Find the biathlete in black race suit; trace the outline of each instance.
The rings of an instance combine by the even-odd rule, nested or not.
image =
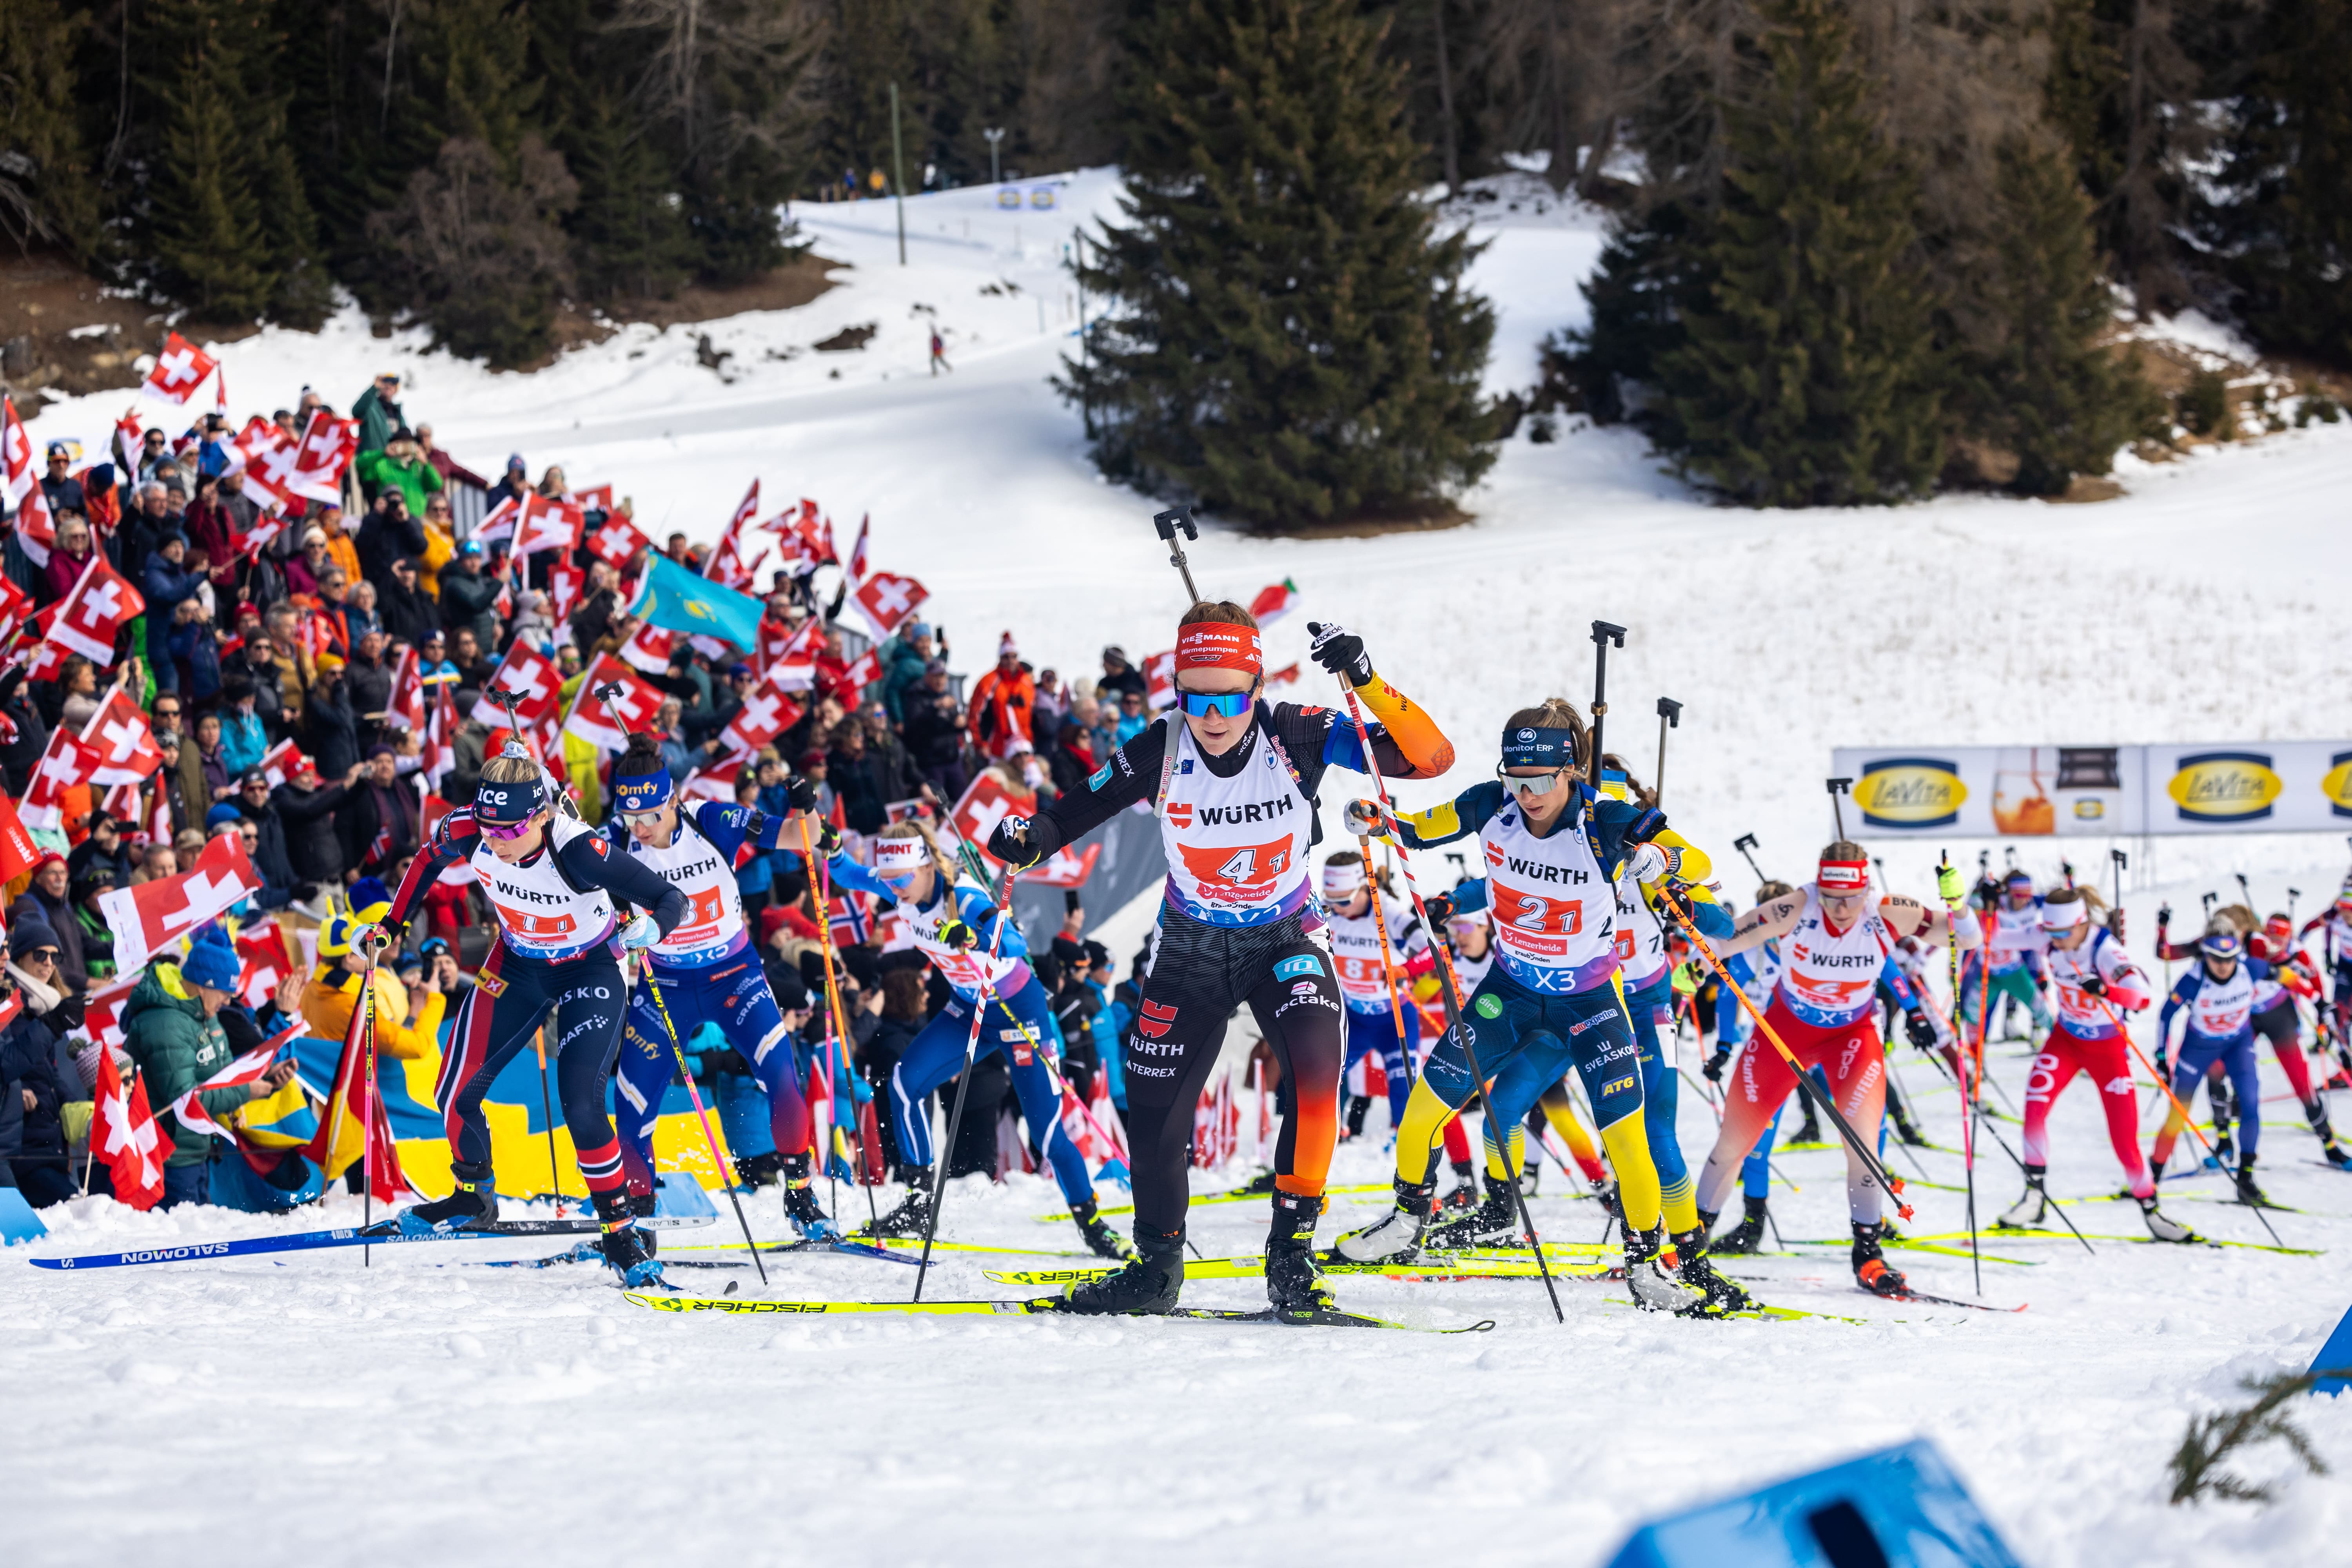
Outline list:
[[[497,918],[497,940],[459,1010],[435,1089],[449,1143],[457,1188],[449,1197],[402,1211],[402,1227],[414,1234],[481,1226],[497,1218],[490,1141],[481,1102],[500,1071],[554,1009],[558,1089],[579,1167],[600,1218],[604,1257],[631,1288],[659,1279],[661,1268],[635,1229],[620,1142],[605,1107],[605,1086],[622,1040],[628,994],[619,963],[625,949],[646,949],[668,935],[688,912],[685,894],[643,861],[621,852],[573,815],[556,813],[559,797],[539,763],[512,742],[484,768],[474,801],[445,816],[404,878],[383,924],[396,941],[444,869],[464,863],[478,877]],[[616,906],[624,901],[641,910],[625,922]],[[643,1212],[651,1213],[651,1192],[642,1195]]]
[[[1181,618],[1176,658],[1177,706],[1120,748],[1080,789],[1064,793],[1030,819],[1008,818],[991,835],[990,851],[1013,867],[1032,866],[1138,801],[1153,803],[1171,873],[1140,984],[1138,1016],[1124,1047],[1138,1257],[1120,1271],[1068,1291],[1068,1308],[1078,1312],[1167,1312],[1181,1293],[1193,1110],[1220,1050],[1229,1014],[1245,1000],[1277,1061],[1291,1098],[1277,1144],[1265,1278],[1277,1313],[1310,1312],[1331,1305],[1313,1260],[1313,1237],[1336,1137],[1345,1023],[1330,953],[1319,936],[1307,852],[1318,836],[1317,789],[1329,766],[1368,771],[1358,730],[1345,711],[1262,700],[1262,656],[1255,617],[1238,604],[1202,602]],[[1377,723],[1368,725],[1381,772],[1389,778],[1433,778],[1452,765],[1453,748],[1425,713],[1374,675],[1360,639],[1336,625],[1310,625],[1315,662],[1345,678]]]

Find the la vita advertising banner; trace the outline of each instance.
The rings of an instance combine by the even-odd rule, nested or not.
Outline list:
[[[1833,775],[1850,777],[1862,836],[1891,837],[1936,832],[1962,837],[2121,837],[2247,832],[2352,831],[2352,741],[2105,746],[1837,748],[1833,752]]]

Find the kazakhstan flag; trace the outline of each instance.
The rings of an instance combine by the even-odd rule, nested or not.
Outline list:
[[[649,555],[647,568],[636,595],[625,612],[668,630],[718,637],[748,651],[758,647],[760,622],[765,608],[761,600],[701,577],[664,555]]]

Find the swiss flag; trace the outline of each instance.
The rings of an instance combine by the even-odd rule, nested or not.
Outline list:
[[[302,755],[296,742],[289,737],[268,748],[257,764],[264,773],[266,780],[273,790],[284,784]]]
[[[486,690],[494,688],[520,694],[514,708],[517,719],[527,726],[556,710],[562,679],[552,660],[520,640],[511,646]],[[477,703],[470,717],[494,726],[505,723],[506,710],[485,695]]]
[[[569,501],[530,494],[525,497],[518,524],[518,536],[513,553],[520,556],[551,549],[573,550],[579,546],[585,518],[584,509]]]
[[[0,394],[0,492],[18,512],[13,524],[21,546],[35,564],[47,565],[54,541],[54,525],[35,463],[31,440],[14,407],[12,400]]]
[[[867,552],[870,526],[870,516],[864,516],[845,568],[845,574],[854,582],[861,579],[866,575],[868,563]]]
[[[63,831],[62,796],[67,789],[89,783],[104,753],[62,727],[51,731],[48,743],[34,773],[22,803],[22,819],[27,827]]]
[[[591,553],[619,570],[625,570],[640,551],[650,548],[650,541],[634,524],[629,516],[609,511],[601,524],[586,534],[584,545]]]
[[[865,579],[852,595],[852,600],[873,628],[877,641],[888,639],[929,595],[920,582],[906,575],[879,572]]]
[[[357,421],[344,419],[321,409],[313,413],[299,447],[290,489],[300,496],[330,504],[340,503],[344,473],[356,453],[358,436]]]
[[[707,579],[740,591],[747,591],[753,585],[755,570],[767,552],[764,547],[748,563],[741,556],[738,533],[731,531],[719,541],[705,563],[704,575]]]
[[[425,690],[416,651],[404,644],[395,658],[391,679],[391,693],[385,711],[385,723],[421,736],[426,728]]]
[[[800,721],[803,710],[789,696],[778,679],[781,667],[772,667],[747,696],[742,706],[719,733],[722,747],[731,754],[751,754]]]
[[[301,446],[272,422],[257,414],[231,445],[240,473],[240,484],[245,495],[264,510],[282,510],[295,496],[292,485],[299,470]]]
[[[131,887],[110,889],[99,896],[99,907],[114,938],[115,963],[125,972],[146,963],[151,957],[260,889],[261,883],[236,835],[221,835],[208,840],[194,868],[177,875]]]
[[[257,558],[259,552],[281,532],[287,521],[284,513],[273,507],[257,513],[253,524],[248,528],[240,524],[235,512],[229,513],[232,546],[240,558]],[[229,650],[225,647],[221,651],[224,657]]]
[[[1024,882],[1066,889],[1079,889],[1087,882],[1100,855],[1102,844],[1098,841],[1085,846],[1082,850],[1075,852],[1067,845],[1024,875]]]
[[[132,700],[127,691],[118,684],[85,726],[81,739],[98,751],[99,758],[89,782],[110,785],[136,785],[155,773],[163,760],[146,715]]]
[[[46,567],[56,542],[54,518],[47,502],[46,493],[37,483],[23,496],[13,525],[21,548],[34,563]]]
[[[735,784],[745,759],[737,755],[723,763],[693,771],[678,788],[679,796],[688,800],[708,800],[730,805],[735,802]]]
[[[566,563],[559,563],[551,567],[549,574],[549,590],[551,613],[559,622],[568,618],[583,585],[586,574],[580,568]]]
[[[143,426],[135,405],[119,418],[115,426],[110,455],[119,470],[119,481],[127,485],[135,480],[143,449]]]
[[[170,1108],[173,1114],[189,1130],[226,1137],[234,1136],[212,1121],[196,1098],[203,1092],[222,1088],[248,1086],[264,1078],[281,1049],[307,1030],[307,1025],[297,1019],[251,1050],[237,1057],[215,1073],[183,1094]]]
[[[472,537],[486,547],[494,542],[511,540],[521,510],[520,503],[512,496],[502,500],[487,512],[478,524]]]
[[[151,1210],[163,1196],[163,1167],[171,1151],[149,1106],[143,1080],[134,1079],[127,1092],[110,1048],[100,1049],[95,1112],[89,1139],[94,1157],[108,1163],[116,1199],[138,1210]]]
[[[579,505],[584,510],[609,513],[613,510],[613,487],[609,482],[575,492],[568,492],[562,499]]]
[[[722,532],[722,538],[733,537],[751,524],[759,510],[760,481],[755,478]]]
[[[12,881],[32,869],[43,857],[20,818],[14,801],[0,795],[0,883]]]
[[[11,579],[0,575],[0,644],[6,642],[34,614],[33,603],[29,595]]]
[[[849,692],[862,694],[865,689],[878,681],[882,675],[881,658],[878,647],[871,647],[847,667],[842,678],[842,688]]]
[[[449,685],[446,682],[436,685],[430,719],[425,730],[421,758],[421,771],[428,790],[438,790],[442,779],[455,765],[454,737],[458,722]]]
[[[661,675],[668,670],[670,656],[676,645],[677,634],[668,629],[644,623],[620,650],[620,658],[646,674]]]
[[[1006,784],[997,769],[983,769],[964,792],[949,816],[950,824],[961,837],[985,855],[988,839],[998,823],[1007,817],[1033,816],[1038,805],[1034,794]]]
[[[211,378],[218,368],[216,360],[173,331],[144,383],[145,390],[174,405],[184,405],[206,379]]]
[[[112,664],[115,640],[120,629],[144,612],[145,603],[139,592],[108,563],[102,552],[94,552],[75,584],[61,604],[59,615],[49,633],[49,639],[103,666]]]
[[[629,732],[651,728],[666,695],[642,679],[628,666],[610,653],[601,654],[579,686],[571,712],[563,721],[562,731],[604,750],[616,752],[625,749]],[[610,684],[622,689],[608,701],[598,691]]]
[[[257,1011],[272,998],[279,986],[297,972],[293,952],[285,932],[273,917],[244,929],[236,936],[235,947],[243,963],[236,993],[246,1005]]]
[[[1147,682],[1147,706],[1156,709],[1171,705],[1174,700],[1175,654],[1173,649],[1150,657],[1145,662],[1143,668]]]
[[[786,633],[766,661],[766,673],[773,678],[780,690],[803,690],[814,685],[817,655],[820,651],[822,626],[814,616],[803,621],[798,630]],[[767,639],[766,627],[774,623],[762,618],[762,639]]]
[[[122,1047],[126,1042],[121,1021],[121,1010],[135,988],[140,975],[131,974],[108,983],[92,991],[88,997],[85,1014],[85,1028],[89,1038],[104,1045],[110,1049]]]

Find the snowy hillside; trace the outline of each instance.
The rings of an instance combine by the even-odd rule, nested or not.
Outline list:
[[[181,1267],[65,1279],[0,1261],[0,1369],[16,1417],[1,1452],[47,1473],[13,1514],[13,1562],[73,1558],[95,1512],[192,1563],[250,1554],[237,1531],[262,1520],[274,1554],[389,1564],[428,1552],[481,1561],[584,1528],[596,1561],[679,1555],[798,1563],[1281,1560],[1598,1562],[1638,1519],[1921,1432],[1942,1443],[2023,1560],[2040,1566],[2326,1561],[2352,1530],[2341,1481],[2288,1480],[2273,1510],[2166,1509],[2162,1469],[2188,1414],[2238,1401],[2237,1378],[2304,1364],[2352,1300],[2352,1184],[2325,1169],[2272,1067],[2263,1171],[2286,1241],[2326,1258],[2140,1246],[2128,1204],[2075,1208],[2100,1253],[2043,1240],[1992,1243],[1983,1289],[2021,1316],[1893,1307],[1853,1292],[1841,1247],[1742,1266],[1770,1300],[1870,1321],[1696,1325],[1636,1317],[1615,1285],[1570,1284],[1562,1329],[1531,1282],[1341,1282],[1343,1301],[1452,1324],[1495,1317],[1495,1333],[1459,1338],[1062,1321],[666,1319],[637,1311],[588,1270],[495,1271],[405,1256]],[[1750,891],[1730,840],[1755,832],[1766,870],[1798,879],[1831,829],[1822,783],[1834,745],[2326,738],[2352,733],[2342,635],[2352,428],[2339,424],[2158,467],[2126,461],[2124,499],[2084,507],[1965,497],[1903,510],[1786,514],[1713,509],[1658,471],[1633,434],[1569,427],[1551,446],[1514,439],[1455,531],[1296,542],[1207,529],[1192,556],[1202,589],[1240,597],[1289,576],[1302,609],[1268,638],[1273,665],[1302,654],[1310,616],[1362,630],[1381,671],[1439,717],[1463,757],[1452,777],[1401,792],[1418,805],[1486,774],[1503,716],[1544,694],[1591,697],[1592,618],[1630,628],[1611,667],[1612,742],[1652,771],[1659,694],[1686,705],[1666,762],[1667,810]],[[648,530],[713,538],[755,474],[770,504],[812,495],[850,531],[871,514],[876,564],[922,577],[968,670],[1011,628],[1034,663],[1088,674],[1107,641],[1139,656],[1168,646],[1182,595],[1148,522],[1156,502],[1093,475],[1076,415],[1046,384],[1078,319],[1063,258],[1075,225],[1113,208],[1113,174],[1024,184],[1017,209],[976,188],[908,201],[904,268],[888,203],[796,208],[837,286],[805,308],[664,331],[632,327],[534,375],[492,374],[341,317],[316,338],[271,331],[221,350],[236,399],[284,404],[308,381],[342,406],[385,364],[408,376],[407,405],[462,461],[494,473],[510,450],[632,496]],[[1596,216],[1535,203],[1484,208],[1475,279],[1501,313],[1492,390],[1528,385],[1541,337],[1583,314],[1576,287],[1601,243]],[[2158,895],[2186,903],[2243,869],[2266,906],[2299,885],[2308,910],[2345,868],[2336,839],[2162,840],[2130,904],[2142,939]],[[1017,1176],[1002,1190],[959,1183],[942,1235],[1008,1247],[1068,1247],[1049,1184]],[[2053,1191],[2087,1199],[2116,1185],[2095,1106],[2079,1085],[2053,1116]],[[267,1229],[253,1217],[147,1218],[111,1209],[67,1220],[50,1252]],[[1784,1155],[1800,1191],[1773,1196],[1790,1239],[1843,1235],[1838,1158]],[[782,1295],[902,1295],[911,1271],[834,1257],[776,1263]],[[1379,1137],[1343,1149],[1333,1180],[1381,1189],[1335,1202],[1324,1242],[1386,1204]],[[1207,1256],[1257,1249],[1263,1207],[1196,1209],[1193,1240]],[[2208,1177],[2167,1205],[2217,1237],[2265,1239]],[[1958,1158],[1929,1151],[1919,1229],[1960,1228]],[[2296,1415],[2340,1474],[2352,1464],[2352,1401],[2315,1401]],[[1536,1218],[1561,1240],[1597,1237],[1601,1216],[1548,1176]],[[53,406],[33,434],[102,438],[123,394]],[[1942,1143],[1958,1141],[1953,1101],[1906,1051],[1900,1065]],[[947,1266],[946,1294],[1003,1293],[980,1270],[1048,1264],[962,1254]],[[1903,1253],[1922,1289],[1972,1294],[1965,1259]],[[1925,891],[1937,844],[1887,849],[1895,886]],[[2015,1197],[2015,1173],[1997,1152],[1977,1171],[1982,1214]],[[1686,1093],[1679,1130],[1695,1163],[1714,1126]],[[1251,1305],[1257,1285],[1194,1285],[1203,1304]],[[924,372],[934,321],[955,372]],[[2018,1098],[2026,1062],[2003,1054],[1996,1076]],[[860,350],[812,346],[870,323]]]

